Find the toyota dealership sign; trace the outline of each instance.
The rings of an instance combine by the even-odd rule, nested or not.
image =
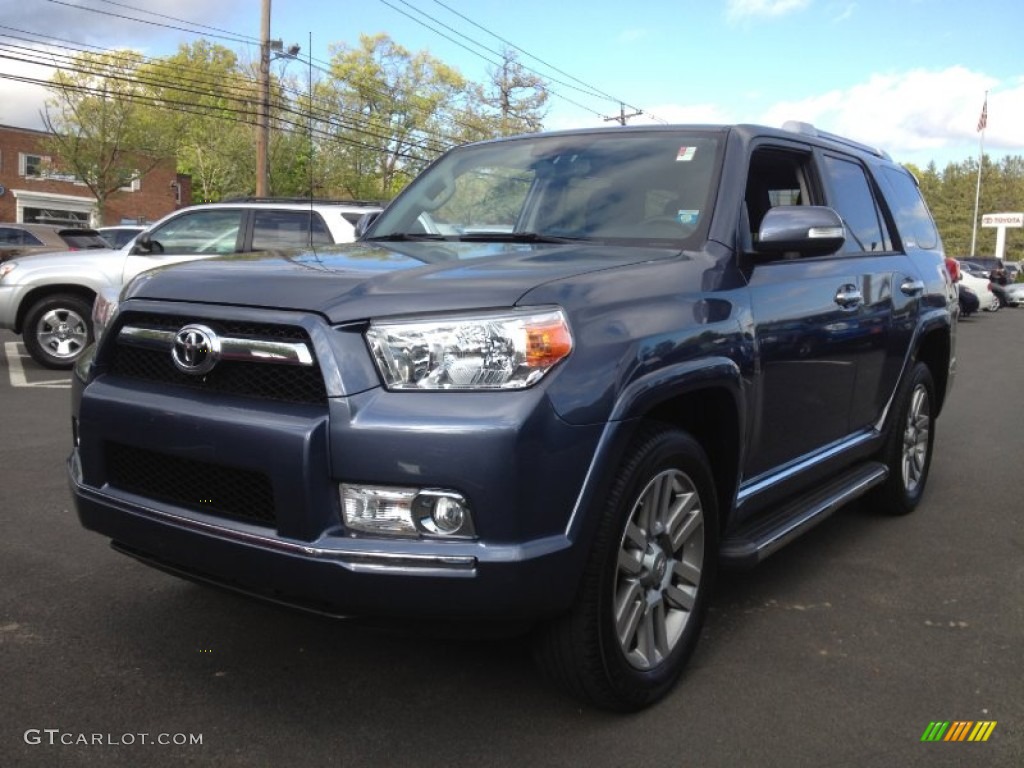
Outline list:
[[[982,227],[1024,227],[1024,212],[1015,212],[1013,213],[996,213],[984,214],[982,217]]]

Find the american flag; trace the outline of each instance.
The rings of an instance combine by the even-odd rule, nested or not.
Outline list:
[[[985,130],[987,126],[987,99],[986,97],[977,126],[977,131],[980,132]]]

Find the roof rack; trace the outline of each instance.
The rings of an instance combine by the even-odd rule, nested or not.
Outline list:
[[[888,153],[876,147],[859,142],[831,133],[817,129],[813,124],[793,120],[784,122],[782,129],[787,131],[820,138],[863,151],[886,160],[893,160]]]
[[[278,203],[301,204],[334,204],[364,207],[382,207],[386,205],[386,201],[374,201],[320,198],[300,197],[268,197],[246,196],[238,196],[222,200],[223,203]]]

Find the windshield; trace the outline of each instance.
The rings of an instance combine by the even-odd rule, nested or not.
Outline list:
[[[435,239],[440,240],[518,240],[534,242],[590,240],[679,241],[696,236],[709,219],[724,134],[706,131],[673,131],[657,130],[540,135],[457,148],[432,166],[386,209],[367,234],[367,240]]]

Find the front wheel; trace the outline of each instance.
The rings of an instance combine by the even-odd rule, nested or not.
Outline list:
[[[875,500],[884,512],[896,515],[904,515],[914,510],[922,498],[929,472],[934,440],[934,421],[936,404],[933,379],[929,369],[924,363],[916,362],[895,406],[895,418],[881,456],[889,471],[888,479],[875,490]]]
[[[576,602],[570,612],[540,629],[536,646],[538,662],[558,682],[577,695],[601,707],[621,711],[639,710],[666,695],[679,677],[698,640],[713,581],[717,559],[718,537],[717,501],[708,460],[701,446],[689,435],[666,426],[650,425],[641,430],[617,473],[610,494],[600,511],[601,518]]]
[[[53,369],[69,369],[92,340],[93,336],[90,317],[91,307],[86,301],[74,295],[58,294],[43,298],[31,307],[26,315],[22,335],[27,350],[34,360],[45,367]]]

